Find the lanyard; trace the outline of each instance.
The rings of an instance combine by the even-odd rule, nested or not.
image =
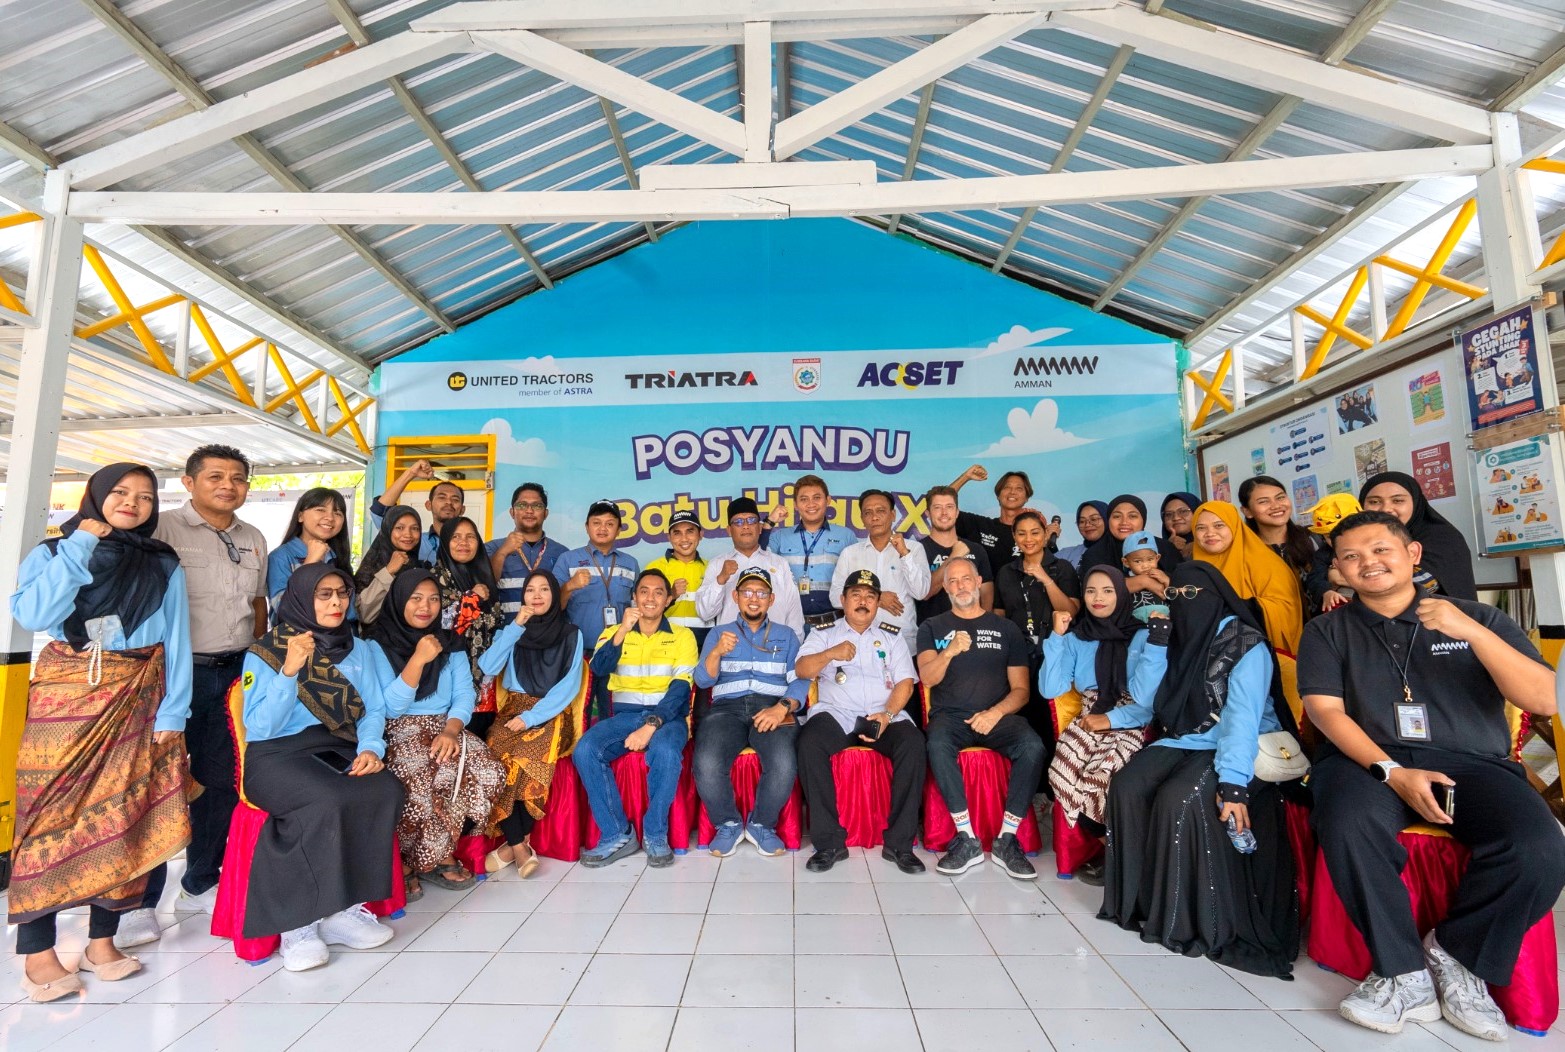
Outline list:
[[[804,546],[803,552],[804,556],[803,573],[807,575],[810,565],[810,559],[816,547],[827,529],[827,525],[823,523],[822,527],[814,532],[813,540],[805,541],[806,533],[801,524],[799,528],[801,542]]]
[[[1404,702],[1411,705],[1413,702],[1408,675],[1408,671],[1413,653],[1413,643],[1422,624],[1416,624],[1413,628],[1408,641],[1408,652],[1399,668],[1392,649],[1385,639],[1383,633],[1379,632],[1373,633],[1390,658],[1393,669],[1398,672],[1403,684],[1404,692]]]
[[[605,590],[605,602],[613,603],[610,585],[617,565],[617,550],[611,557],[609,568],[606,572],[598,562],[598,554],[595,550],[589,554],[589,559]]]
[[[748,635],[748,642],[753,649],[769,654],[773,652],[769,645],[769,635],[772,624],[769,617],[765,619],[763,636],[759,645],[755,643],[753,631],[741,615],[740,623]]]
[[[547,548],[548,541],[547,537],[541,537],[538,543],[537,556],[530,564],[525,553],[528,542],[524,541],[522,547],[517,550],[518,559],[522,562],[527,574],[530,575],[538,569]]]

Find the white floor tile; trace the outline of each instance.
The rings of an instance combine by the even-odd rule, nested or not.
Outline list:
[[[1149,1007],[1155,1010],[1204,1009],[1257,1009],[1263,1007],[1255,997],[1220,967],[1206,959],[1180,956],[1166,952],[1161,956],[1113,956],[1104,958]],[[1276,979],[1278,985],[1286,985],[1284,980]]]
[[[795,957],[795,1004],[802,1008],[843,1008],[850,1009],[905,1008],[909,1002],[896,958],[890,956],[800,955]]]
[[[1496,1044],[1463,1033],[1443,1021],[1417,1025],[1454,1048],[1469,1052],[1480,1050],[1491,1052],[1496,1048]],[[1511,1044],[1518,1052],[1560,1052],[1565,1049],[1565,1033],[1552,1029],[1541,1037],[1523,1034],[1512,1029],[1510,1038]]]
[[[684,1007],[679,1010],[669,1047],[676,1050],[711,1050],[718,1049],[748,1052],[794,1052],[794,1014],[792,1008],[726,1008]]]
[[[1417,1025],[1408,1025],[1400,1035],[1384,1035],[1362,1028],[1344,1019],[1332,1005],[1329,1010],[1285,1011],[1276,1013],[1316,1046],[1329,1052],[1379,1052],[1384,1049],[1399,1052],[1449,1052],[1453,1046],[1443,1041],[1433,1033]],[[1511,1043],[1519,1052],[1529,1046]],[[1485,1043],[1490,1050],[1500,1046]]]
[[[424,932],[407,946],[408,952],[494,952],[499,950],[521,926],[523,918],[517,914],[463,913],[450,912],[442,916]]]
[[[427,1029],[414,1047],[422,1052],[534,1052],[541,1044],[560,1011],[557,1006],[483,1005],[458,1004],[445,1009],[436,1023]]]
[[[290,1048],[290,1052],[337,1052],[356,1047],[382,1052],[409,1052],[445,1010],[445,1006],[429,1004],[342,1004],[335,1007]]]
[[[969,911],[975,914],[1051,915],[1059,912],[1042,893],[1036,882],[1011,880],[1007,883],[976,883],[955,885]]]
[[[880,848],[866,852],[866,863],[870,879],[878,884],[890,884],[894,885],[906,883],[924,884],[933,881],[948,882],[949,878],[935,872],[936,854],[919,848],[914,848],[914,853],[924,864],[926,868],[925,872],[920,874],[905,874],[892,862],[883,858],[880,853]]]
[[[1052,1047],[1032,1013],[1024,1009],[994,1009],[978,1012],[961,1009],[921,1009],[914,1011],[925,1052],[965,1052],[985,1048],[1004,1049],[1008,1052],[1051,1052]]]
[[[382,923],[394,932],[393,938],[374,951],[382,953],[395,953],[406,949],[419,937],[446,915],[442,913],[405,913],[403,917],[394,919],[383,919]]]
[[[549,952],[594,953],[617,916],[613,913],[598,914],[534,913],[521,925],[502,948],[502,952]]]
[[[562,1005],[566,1003],[592,958],[590,954],[567,954],[547,953],[513,954],[496,954],[472,980],[457,998],[459,1003],[498,1005]]]
[[[887,883],[881,882],[875,887],[882,914],[888,917],[900,915],[967,915],[969,911],[965,900],[951,882]]]
[[[571,1004],[579,1006],[678,1006],[693,955],[613,955],[599,954],[590,963],[570,999]]]
[[[606,867],[592,868],[575,863],[562,879],[561,883],[580,884],[635,884],[647,870],[645,854],[639,852]],[[676,868],[680,859],[676,858]]]
[[[1039,879],[1040,890],[1059,912],[1066,914],[1097,914],[1102,906],[1104,892],[1102,888],[1090,886],[1076,880],[1065,880],[1051,879],[1046,875]]]
[[[1275,1013],[1268,1010],[1172,1010],[1157,1012],[1160,1019],[1191,1052],[1251,1052],[1263,1048],[1270,1052],[1314,1052],[1314,1045]]]
[[[542,1047],[547,1052],[579,1052],[590,1049],[611,1049],[615,1052],[665,1052],[677,1013],[675,1007],[618,1007],[571,1005],[561,1012]]]
[[[1344,976],[1320,967],[1307,958],[1301,957],[1294,967],[1294,981],[1287,982],[1224,968],[1225,973],[1243,986],[1265,1006],[1274,1010],[1313,1010],[1333,1008],[1357,985]]]
[[[863,849],[850,849],[850,858],[835,864],[833,868],[823,873],[815,873],[807,870],[806,865],[812,851],[807,847],[793,856],[792,871],[794,880],[801,888],[808,884],[851,883],[870,883],[871,877]],[[726,878],[720,875],[719,882],[723,882]]]
[[[1090,950],[1077,928],[1064,915],[1025,916],[1005,914],[1001,915],[977,915],[975,918],[995,952],[1001,955],[1072,955]]]
[[[229,1004],[166,1047],[171,1052],[283,1052],[330,1012],[329,1006],[311,1004]]]
[[[541,883],[533,881],[510,880],[506,881],[486,881],[451,907],[451,913],[529,913],[538,907],[553,889],[557,882]]]
[[[398,954],[347,999],[352,1002],[423,1003],[451,1003],[494,956],[488,952],[439,952]]]
[[[1134,1049],[1138,1052],[1181,1052],[1183,1046],[1151,1011],[1141,1010],[1124,1011],[1055,1009],[1035,1010],[1035,1016],[1057,1052],[1094,1052],[1107,1048]]]
[[[78,995],[52,1004],[19,1003],[0,1010],[0,1046],[8,1052],[36,1052],[47,1046],[90,1049],[95,1047],[108,1048],[120,1038],[117,1028],[113,1027],[99,1031],[98,1023],[109,1014],[124,1010],[124,1006],[86,1002]],[[193,1026],[213,1010],[216,1006],[133,1006],[128,1015],[149,1018],[156,1015],[194,1017],[188,1025]],[[153,1050],[152,1043],[131,1042],[126,1047],[133,1050]],[[81,1035],[81,1030],[92,1027],[95,1034]]]
[[[1026,1000],[1028,1007],[1035,1009],[1141,1009],[1145,1005],[1104,960],[1094,955],[1079,954],[1068,956],[1009,956],[1002,958],[1005,967]]]
[[[174,923],[164,926],[159,941],[135,949],[135,953],[204,953],[219,949],[231,950],[231,942],[211,935],[212,917],[206,914],[179,914],[176,919],[173,915],[159,917],[160,921],[173,919]]]
[[[704,954],[785,954],[795,952],[794,929],[795,918],[788,915],[757,914],[751,915],[724,915],[709,913],[703,920],[697,952]]]
[[[92,1003],[116,1003],[125,1002],[176,973],[186,966],[200,960],[205,955],[168,953],[142,955],[139,947],[129,952],[140,959],[142,966],[140,971],[125,979],[112,982],[101,981],[92,973],[80,973],[87,989],[86,1000]],[[79,969],[80,955],[61,953],[62,963],[68,968]],[[18,983],[17,994],[22,996]]]
[[[811,1052],[866,1052],[870,1050],[915,1049],[919,1047],[919,1036],[913,1013],[907,1009],[842,1009],[798,1008],[795,1012],[795,1039],[797,1048]]]
[[[622,908],[622,912],[634,914],[704,914],[712,894],[712,885],[704,882],[643,882],[637,884]]]
[[[429,913],[443,913],[449,910],[474,890],[478,885],[457,891],[442,889],[429,884],[423,884],[423,897],[416,901],[406,903],[405,910],[408,914]]]
[[[794,959],[792,955],[698,955],[694,957],[681,1001],[682,1005],[696,1007],[789,1007],[793,1006]]]
[[[808,886],[801,884],[796,886],[795,905],[795,914],[881,914],[875,886],[866,880],[861,883],[837,883]]]
[[[282,968],[277,955],[255,964],[239,960],[226,948],[197,958],[169,976],[133,995],[130,1001],[149,1004],[170,1003],[222,1003],[235,1000],[245,992]]]
[[[1027,1006],[999,959],[993,956],[898,956],[898,960],[911,1004],[918,1008],[963,1008],[972,1010],[996,1008],[1022,1008]]]
[[[243,1003],[290,1003],[339,1004],[395,958],[392,954],[348,951],[333,947],[331,959],[326,966],[305,972],[290,972],[279,967],[262,981],[244,992],[236,1000]]]
[[[806,890],[792,882],[742,882],[724,883],[720,878],[712,892],[707,909],[711,915],[793,914],[796,895]]]
[[[698,913],[639,913],[623,912],[617,917],[599,948],[599,952],[609,954],[684,954],[696,952],[705,917]],[[666,885],[655,890],[666,890],[671,886]]]
[[[705,852],[699,852],[693,848],[685,856],[677,856],[674,866],[659,868],[646,867],[641,878],[643,883],[714,883],[718,877],[722,860]],[[780,876],[773,879],[787,879]]]
[[[1103,955],[1137,955],[1166,956],[1172,952],[1159,943],[1143,941],[1139,933],[1126,930],[1117,924],[1090,916],[1074,915],[1072,919],[1083,938],[1094,951]]]
[[[976,920],[970,915],[888,915],[885,918],[894,950],[899,956],[946,955],[992,955],[994,951]]]
[[[618,913],[634,887],[634,883],[573,883],[568,877],[555,887],[537,908],[536,913],[561,913],[570,914],[593,913]]]
[[[870,915],[821,915],[800,915],[790,918],[794,928],[794,952],[801,954],[891,954],[893,950],[884,917]]]

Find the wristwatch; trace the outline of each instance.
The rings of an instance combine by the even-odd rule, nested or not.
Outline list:
[[[1367,770],[1379,781],[1388,782],[1391,771],[1404,766],[1393,760],[1389,759],[1372,763]]]
[[[660,728],[663,724],[662,719],[655,715],[648,713],[644,719],[643,726],[651,726],[654,730]]]

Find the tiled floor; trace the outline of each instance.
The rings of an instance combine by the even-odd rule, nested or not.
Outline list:
[[[1376,1036],[1343,1022],[1334,1009],[1349,983],[1301,958],[1294,983],[1260,979],[1169,954],[1094,918],[1100,893],[1047,872],[1035,883],[1015,882],[989,864],[959,878],[904,876],[874,853],[859,852],[825,876],[804,871],[805,853],[769,860],[746,850],[725,861],[691,853],[666,870],[647,870],[641,856],[598,872],[550,861],[527,883],[510,870],[464,894],[432,889],[393,925],[398,937],[376,952],[341,951],[324,970],[290,975],[273,959],[255,966],[235,960],[228,945],[207,934],[207,917],[169,914],[163,940],[141,952],[146,971],[122,983],[88,982],[88,998],[50,1007],[16,1002],[18,958],[0,957],[0,1049],[123,1052],[336,1052],[355,1047],[378,1052],[519,1052],[534,1048],[639,1050],[840,1049],[1070,1050],[1094,1048],[1263,1052],[1482,1048],[1443,1023],[1411,1027],[1398,1038]],[[1540,1039],[1512,1033],[1516,1052],[1565,1052],[1564,1026]],[[62,954],[69,964],[85,940],[85,916],[62,918]]]

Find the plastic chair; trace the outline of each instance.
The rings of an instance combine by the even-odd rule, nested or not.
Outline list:
[[[734,788],[734,799],[741,815],[749,814],[753,808],[761,773],[759,757],[752,748],[743,748],[731,767],[731,778]],[[775,831],[789,851],[798,851],[802,843],[803,825],[803,800],[801,790],[796,778],[792,790],[779,815]],[[696,835],[697,847],[703,850],[709,846],[716,830],[703,801],[699,807]]]
[[[836,792],[839,821],[845,830],[847,847],[880,847],[890,814],[892,766],[890,759],[865,746],[851,746],[831,756],[832,775]]]
[[[244,793],[245,734],[243,720],[243,692],[239,681],[230,686],[227,698],[228,715],[236,751],[236,781],[239,798],[232,817],[210,930],[213,936],[232,940],[236,956],[252,963],[264,960],[278,949],[280,934],[247,939],[242,933],[248,894],[250,871],[256,845],[268,813],[250,803]],[[393,879],[391,897],[365,905],[379,917],[401,918],[406,902],[402,879]],[[394,835],[390,846],[394,874],[401,875],[401,860],[397,841]]]
[[[1052,845],[1056,860],[1056,875],[1061,880],[1073,879],[1074,869],[1104,854],[1103,844],[1079,825],[1070,824],[1060,804],[1056,801],[1051,803]],[[1077,718],[1083,705],[1083,697],[1074,689],[1049,700],[1057,736]]]
[[[987,747],[975,746],[962,749],[957,756],[968,804],[969,817],[976,837],[985,851],[989,851],[1002,826],[1012,764],[1009,759]],[[943,851],[956,836],[956,828],[931,772],[927,772],[924,790],[922,842],[931,851]],[[1038,855],[1042,849],[1041,834],[1030,802],[1017,830],[1018,841],[1026,855]],[[923,726],[928,729],[928,704],[922,704]],[[925,699],[926,695],[921,682],[916,689],[919,699]]]

